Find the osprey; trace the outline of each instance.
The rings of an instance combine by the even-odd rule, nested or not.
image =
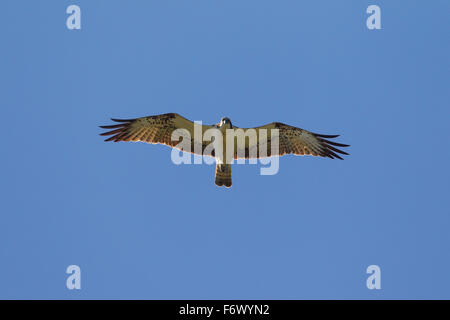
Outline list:
[[[164,144],[183,151],[201,155],[209,155],[216,158],[215,184],[219,186],[231,187],[232,183],[231,174],[231,163],[228,159],[250,159],[275,156],[281,156],[286,154],[307,155],[343,159],[339,154],[347,155],[349,154],[335,147],[348,147],[348,145],[326,140],[338,137],[340,135],[326,135],[314,133],[303,129],[277,122],[254,128],[240,128],[233,126],[229,118],[224,117],[217,125],[200,125],[189,120],[176,113],[163,114],[132,119],[110,119],[118,123],[99,127],[112,130],[99,134],[103,136],[112,136],[104,140],[117,142],[122,141],[144,142],[152,144]],[[224,137],[222,154],[216,150],[212,150],[211,154],[205,154],[206,149],[211,142],[203,141],[203,133],[210,129],[225,133],[228,129],[241,130],[245,133],[250,131],[255,132],[255,139],[245,139],[239,144],[229,138]],[[174,140],[172,135],[176,130],[183,133],[178,140]],[[234,143],[231,150],[227,149],[227,144]],[[189,142],[183,148],[180,141]],[[199,136],[196,131],[199,126],[201,131]],[[276,142],[278,148],[273,148]]]

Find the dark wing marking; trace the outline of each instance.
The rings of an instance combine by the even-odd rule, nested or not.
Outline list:
[[[191,138],[191,150],[182,150],[188,152],[202,154],[204,149],[209,143],[195,140],[194,129],[194,123],[178,114],[174,113],[168,113],[166,114],[156,115],[133,119],[110,119],[120,124],[99,126],[104,129],[114,129],[100,134],[102,136],[111,136],[104,141],[112,141],[116,142],[123,141],[131,141],[135,142],[139,141],[154,144],[164,144],[173,147],[177,147],[183,139]],[[180,140],[172,140],[172,133],[177,129],[185,129],[180,131],[181,135]],[[201,128],[202,133],[212,127],[207,125],[202,125]],[[201,152],[196,152],[198,150]]]
[[[245,138],[245,148],[238,148],[237,138],[235,141],[234,158],[255,158],[259,158],[278,155],[281,156],[286,154],[305,155],[319,156],[323,157],[343,159],[339,154],[344,155],[348,155],[348,153],[335,147],[348,147],[349,145],[326,140],[336,138],[340,135],[326,135],[314,133],[303,129],[291,126],[279,122],[275,122],[270,124],[254,128],[244,128],[244,132],[250,129],[255,129],[257,136],[257,143],[252,142],[249,138]],[[279,129],[279,146],[278,150],[272,150],[272,142],[273,138],[271,133],[271,129]],[[267,133],[267,139],[261,139],[261,129],[265,129]]]

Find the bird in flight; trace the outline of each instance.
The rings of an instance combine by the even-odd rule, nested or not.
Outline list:
[[[318,156],[344,160],[340,155],[349,155],[336,147],[348,147],[349,145],[326,140],[338,137],[340,135],[326,135],[314,133],[303,129],[277,122],[254,128],[240,128],[233,126],[229,118],[222,118],[218,124],[212,125],[200,125],[189,120],[176,113],[163,114],[132,119],[110,119],[118,124],[99,126],[110,131],[99,134],[103,136],[111,136],[104,141],[131,141],[135,142],[139,141],[154,144],[163,144],[182,151],[202,155],[208,155],[216,158],[215,185],[220,186],[231,187],[232,183],[231,172],[231,164],[233,159],[251,159],[275,156],[281,156],[286,154]],[[208,141],[202,135],[210,129],[218,131],[224,135],[220,148],[210,148],[210,154],[206,153],[211,142],[216,140],[216,136]],[[227,131],[240,130],[244,133],[254,133],[253,139],[250,134],[239,142],[237,136],[229,136]],[[175,140],[173,134],[176,130],[179,137]],[[200,129],[200,135],[195,131]]]

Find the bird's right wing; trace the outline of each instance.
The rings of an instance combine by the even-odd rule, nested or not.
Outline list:
[[[111,136],[104,141],[112,141],[116,142],[123,141],[131,141],[135,142],[139,141],[154,144],[163,144],[180,149],[181,142],[185,139],[191,139],[190,150],[183,149],[183,151],[199,154],[203,154],[203,151],[210,142],[203,142],[201,138],[206,130],[214,127],[209,125],[199,125],[201,132],[200,139],[197,139],[194,130],[194,123],[178,114],[173,113],[144,117],[133,119],[110,119],[120,124],[99,126],[104,129],[113,129],[101,134],[103,136]],[[176,135],[178,137],[172,140],[172,133],[179,128]]]

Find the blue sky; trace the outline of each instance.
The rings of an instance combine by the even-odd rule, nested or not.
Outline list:
[[[73,0],[35,1],[3,0],[0,13],[0,67],[3,150],[1,159],[0,298],[57,299],[311,299],[450,298],[449,110],[450,42],[450,1],[277,1],[259,0],[87,1]],[[104,143],[97,125],[108,124],[110,117],[130,118],[176,111],[192,120],[214,123],[228,115],[236,126],[247,127],[278,121],[326,134],[341,134],[339,141],[352,144],[345,161],[308,157],[281,157],[278,175],[260,176],[258,166],[233,166],[233,188],[219,188],[214,185],[214,167],[206,165],[176,166],[170,160],[170,148],[139,143]],[[82,30],[66,29],[66,8],[75,3],[82,9]],[[82,290],[67,290],[65,269],[72,264],[81,266]],[[371,4],[380,5],[382,30],[366,29],[366,7]],[[381,290],[366,289],[366,268],[373,263],[381,267]]]

